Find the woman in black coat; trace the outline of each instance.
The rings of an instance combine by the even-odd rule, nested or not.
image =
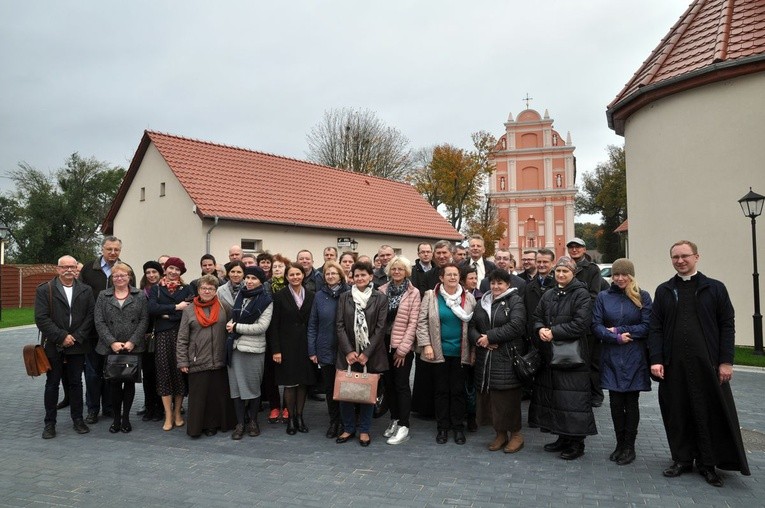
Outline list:
[[[185,425],[181,412],[183,398],[187,391],[185,377],[177,367],[176,348],[177,337],[182,313],[194,296],[190,287],[180,277],[186,270],[184,262],[180,258],[171,257],[166,260],[164,267],[164,275],[157,284],[151,288],[148,305],[149,315],[154,318],[155,342],[155,356],[157,379],[157,393],[161,396],[164,409],[165,420],[163,430],[168,431]]]
[[[337,308],[336,321],[338,348],[336,366],[337,370],[346,370],[350,365],[353,371],[362,371],[365,366],[368,372],[379,373],[386,371],[389,367],[384,338],[388,307],[388,299],[386,295],[375,289],[372,284],[374,269],[371,263],[357,261],[352,268],[354,284],[351,290],[340,295]],[[374,404],[358,404],[359,409],[358,422],[356,416],[356,403],[340,402],[340,410],[343,422],[344,432],[336,438],[336,443],[341,444],[354,437],[358,429],[360,445],[366,447],[372,441],[369,435],[374,407]]]
[[[469,325],[468,337],[476,352],[474,371],[475,386],[478,393],[478,420],[481,425],[493,425],[497,436],[488,446],[489,451],[497,451],[503,448],[505,453],[515,453],[523,447],[524,441],[521,432],[521,410],[522,384],[515,374],[513,367],[513,348],[522,351],[524,346],[525,324],[525,308],[516,288],[512,287],[510,274],[503,270],[495,270],[489,274],[490,290],[481,299],[474,309],[474,313]],[[509,441],[508,431],[511,435]]]
[[[288,286],[273,295],[273,312],[268,334],[268,342],[276,368],[275,374],[276,384],[284,386],[284,404],[289,413],[286,432],[291,436],[298,432],[305,433],[310,431],[303,420],[303,410],[307,393],[307,386],[315,383],[314,368],[308,354],[307,329],[315,294],[302,286],[304,275],[302,266],[292,262],[287,268],[286,275]]]
[[[535,378],[528,418],[530,427],[538,427],[558,435],[558,440],[544,446],[545,451],[560,452],[560,457],[566,460],[572,460],[584,455],[584,440],[587,435],[596,435],[597,431],[591,406],[589,364],[586,336],[591,324],[591,299],[587,286],[574,278],[576,264],[571,258],[563,256],[559,259],[555,267],[556,286],[544,293],[534,313],[534,343],[540,350],[545,360]],[[553,348],[557,342],[562,344],[578,342],[582,361],[580,365],[561,368],[551,364]]]

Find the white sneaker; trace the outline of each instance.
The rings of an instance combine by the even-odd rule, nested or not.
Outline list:
[[[386,430],[384,431],[383,436],[389,438],[395,435],[398,429],[399,429],[398,420],[391,420],[390,424]]]
[[[408,427],[404,426],[400,426],[397,430],[396,434],[387,440],[387,444],[394,445],[400,444],[409,440],[409,431]]]

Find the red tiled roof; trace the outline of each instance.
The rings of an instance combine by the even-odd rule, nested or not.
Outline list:
[[[150,131],[146,131],[103,227],[106,234],[110,230],[116,213],[150,143],[154,144],[194,203],[200,217],[209,218],[217,216],[224,219],[390,234],[431,239],[462,239],[461,235],[411,185],[271,154]]]
[[[628,220],[626,220],[618,226],[615,230],[612,231],[615,233],[628,232]]]
[[[637,107],[627,108],[626,115],[619,116],[620,110],[647,92],[685,79],[692,80],[708,73],[714,73],[683,86],[666,87],[663,94],[652,94],[648,102],[677,91],[742,74],[765,70],[765,3],[761,0],[695,0],[609,105],[607,114],[610,127],[623,135],[623,123],[627,116],[646,103],[638,103]],[[739,67],[734,73],[733,67]]]

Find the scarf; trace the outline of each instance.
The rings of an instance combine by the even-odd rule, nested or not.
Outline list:
[[[274,294],[286,286],[286,282],[283,276],[281,277],[271,277],[270,282],[271,293]]]
[[[454,295],[450,295],[444,290],[443,284],[439,284],[438,289],[440,296],[444,299],[447,306],[462,322],[469,322],[474,312],[466,313],[461,304],[463,289],[461,285],[457,285],[457,290]]]
[[[492,316],[491,311],[491,307],[494,301],[502,298],[518,289],[513,286],[495,298],[490,291],[485,294],[481,299],[481,306],[486,312],[489,317],[491,323]]]
[[[348,289],[347,285],[341,283],[330,287],[326,285],[321,289],[334,299],[338,299],[340,295]]]
[[[305,295],[305,289],[302,285],[297,293],[290,285],[288,288],[298,309],[301,309],[304,301]]]
[[[272,301],[271,296],[262,285],[249,291],[245,286],[238,293],[232,311],[232,318],[235,323],[251,324],[256,322],[268,306]]]
[[[356,342],[356,350],[358,354],[370,345],[368,325],[364,311],[366,309],[368,302],[373,290],[371,285],[367,287],[364,291],[359,290],[357,286],[354,285],[351,290],[355,308],[354,331]]]
[[[220,309],[220,303],[217,296],[206,302],[203,302],[199,296],[196,296],[193,301],[195,316],[200,325],[204,328],[209,327],[216,323],[218,321]],[[205,313],[203,309],[209,308],[209,318]]]
[[[242,282],[235,284],[231,281],[229,280],[227,284],[229,285],[232,296],[235,301],[241,288],[244,287]]]
[[[170,295],[174,294],[177,289],[182,285],[180,281],[171,281],[166,278],[164,275],[160,280],[158,284],[165,287]]]
[[[409,280],[405,278],[403,282],[400,286],[395,286],[393,282],[390,282],[387,288],[388,306],[388,310],[391,311],[398,308],[400,304],[401,299],[408,289],[409,285]]]

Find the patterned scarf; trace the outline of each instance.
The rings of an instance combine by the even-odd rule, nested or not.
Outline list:
[[[284,276],[280,277],[272,277],[270,280],[271,294],[275,294],[286,286],[286,282]]]
[[[217,296],[204,303],[198,295],[193,301],[195,316],[200,325],[204,328],[209,327],[216,323],[218,321],[220,309],[220,303]],[[204,309],[209,307],[209,317],[205,314]]]
[[[172,281],[168,280],[166,276],[163,276],[160,280],[158,284],[165,287],[170,295],[174,294],[177,289],[182,286],[182,281]]]
[[[364,291],[359,290],[355,284],[351,290],[355,308],[354,331],[356,342],[356,351],[359,353],[366,349],[370,344],[369,335],[369,331],[364,310],[366,309],[368,302],[373,290],[371,285],[367,287]]]
[[[257,322],[263,312],[272,301],[271,296],[262,285],[249,291],[245,286],[240,290],[236,298],[232,312],[232,318],[235,323],[251,324]]]
[[[388,306],[388,310],[391,311],[398,308],[403,295],[405,294],[408,289],[409,285],[409,279],[404,279],[403,283],[397,286],[392,282],[390,282],[387,288]]]
[[[457,285],[457,290],[453,296],[449,294],[444,290],[443,284],[439,284],[437,288],[441,297],[443,298],[448,308],[463,322],[468,322],[472,318],[473,312],[467,313],[465,311],[461,306],[463,290],[461,285]]]

